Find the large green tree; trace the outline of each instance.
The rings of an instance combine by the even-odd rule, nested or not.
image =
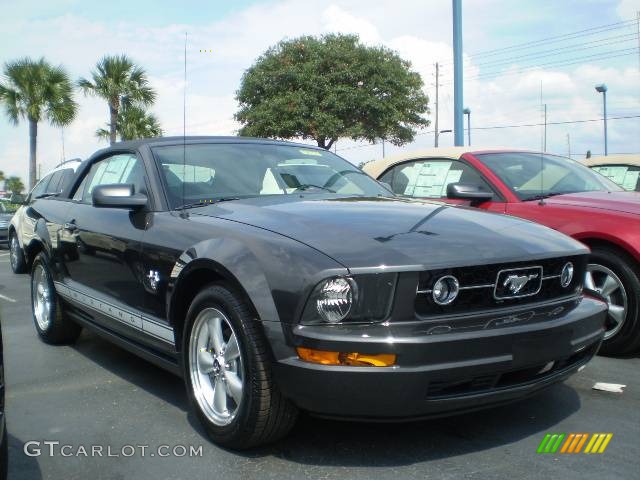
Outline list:
[[[111,144],[115,143],[118,129],[118,114],[122,107],[138,105],[150,105],[154,102],[156,95],[155,91],[151,88],[145,71],[125,55],[106,56],[99,60],[95,69],[91,74],[92,80],[82,78],[78,80],[78,85],[86,95],[94,95],[107,101],[109,108],[109,138]]]
[[[146,111],[143,107],[133,105],[124,107],[119,111],[116,130],[120,140],[131,140],[141,138],[157,137],[162,135],[162,130],[159,122],[156,116]],[[96,136],[102,139],[110,139],[110,130],[101,128],[96,131]]]
[[[4,67],[4,77],[0,83],[0,100],[4,105],[7,116],[12,123],[17,124],[20,119],[26,119],[29,125],[30,148],[29,169],[29,184],[31,189],[36,182],[37,146],[38,123],[44,120],[55,126],[63,126],[73,122],[77,109],[77,105],[73,99],[73,86],[65,70],[60,66],[52,66],[42,58],[36,61],[29,58],[23,58],[15,61],[6,63]]]
[[[411,70],[411,65],[386,47],[369,47],[360,43],[357,36],[331,34],[317,38],[309,36],[283,41],[267,50],[244,74],[236,97],[241,107],[234,117],[243,124],[239,134],[265,137],[314,139],[320,147],[328,149],[340,137],[373,141],[384,139],[396,145],[412,141],[417,129],[430,124],[423,116],[428,110],[428,97],[422,92],[423,82],[419,74]]]

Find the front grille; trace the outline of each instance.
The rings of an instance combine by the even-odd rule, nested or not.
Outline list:
[[[420,316],[463,314],[503,307],[523,305],[566,297],[577,293],[582,287],[587,261],[587,255],[564,257],[533,261],[508,263],[434,270],[420,273],[418,289],[415,301],[415,312]],[[449,305],[439,305],[434,302],[431,293],[435,282],[444,275],[452,275],[458,279],[460,286],[458,297]],[[503,281],[511,269],[517,274],[531,276],[530,289],[528,285],[516,295],[506,299],[507,293],[503,288]],[[561,285],[560,276],[563,266],[570,261],[574,266],[574,274],[572,282],[565,289]],[[500,274],[500,285],[496,286]],[[541,270],[541,277],[535,276]]]
[[[568,357],[557,360],[551,364],[547,363],[499,373],[474,376],[453,378],[445,380],[431,380],[427,387],[427,400],[435,400],[489,392],[496,390],[515,387],[542,380],[569,370],[586,361],[594,355],[600,343],[596,343]]]

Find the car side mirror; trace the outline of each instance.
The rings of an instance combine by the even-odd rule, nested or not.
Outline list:
[[[474,204],[485,202],[493,199],[494,193],[484,190],[479,186],[471,184],[457,183],[452,183],[447,186],[447,197],[453,199],[467,200]]]
[[[94,187],[92,194],[92,202],[94,207],[109,208],[138,209],[147,205],[147,197],[143,194],[139,193],[135,194],[135,188],[133,184],[108,184]]]

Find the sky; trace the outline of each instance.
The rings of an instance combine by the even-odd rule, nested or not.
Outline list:
[[[355,33],[368,45],[386,45],[408,61],[422,76],[432,112],[426,117],[433,122],[435,95],[435,62],[441,65],[439,97],[440,131],[453,128],[453,93],[451,0],[371,0],[177,1],[133,1],[89,2],[76,0],[20,1],[0,0],[0,64],[26,56],[65,66],[72,78],[88,77],[102,55],[125,53],[146,70],[158,97],[151,111],[158,116],[166,135],[182,135],[183,92],[186,87],[187,135],[234,135],[239,127],[232,117],[238,107],[234,97],[243,73],[268,47],[285,38],[334,32]],[[547,151],[580,158],[590,149],[594,155],[603,153],[602,99],[593,86],[603,82],[608,85],[609,153],[640,152],[640,47],[636,19],[640,0],[463,0],[464,103],[471,111],[471,145],[506,146],[540,149],[543,141],[542,104],[547,104]],[[105,101],[75,93],[80,107],[76,120],[63,130],[39,124],[38,161],[43,174],[65,158],[85,158],[107,144],[95,137],[95,130],[106,125],[109,112]],[[0,168],[6,176],[18,175],[26,181],[28,168],[28,124],[12,125],[0,109]],[[336,152],[355,164],[382,157],[382,145],[346,140],[337,141]],[[385,154],[434,146],[433,125],[418,134],[413,143],[400,147],[385,144]],[[184,36],[187,32],[187,82],[183,78]],[[440,146],[453,145],[453,134],[441,133]],[[528,127],[492,128],[535,124]]]

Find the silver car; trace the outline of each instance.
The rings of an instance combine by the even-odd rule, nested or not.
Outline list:
[[[30,215],[32,202],[36,199],[55,196],[62,192],[75,177],[75,173],[81,163],[81,159],[71,159],[60,164],[46,175],[36,184],[23,203],[18,209],[8,223],[8,227],[2,228],[2,219],[0,215],[0,230],[7,232],[7,241],[10,251],[10,263],[14,273],[24,273],[29,270],[30,262],[33,260],[29,254],[29,246],[33,237],[37,219]]]

